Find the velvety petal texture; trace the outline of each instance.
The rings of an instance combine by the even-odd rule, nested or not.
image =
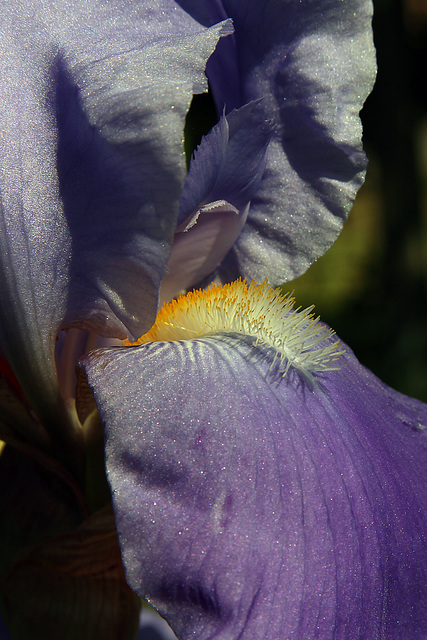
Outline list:
[[[219,114],[225,106],[227,111],[262,97],[265,118],[275,123],[275,135],[269,146],[266,170],[256,196],[252,200],[247,222],[221,271],[223,279],[243,274],[261,281],[267,276],[271,282],[281,283],[299,275],[333,243],[340,231],[363,179],[366,162],[362,149],[359,112],[372,86],[375,75],[375,59],[371,28],[372,6],[370,0],[308,0],[301,2],[292,0],[178,0],[179,4],[203,25],[210,25],[227,16],[233,18],[234,34],[223,41],[209,62],[207,71]]]
[[[24,2],[1,2],[0,53],[4,65],[0,83],[0,290],[0,346],[36,409],[42,402],[55,406],[58,394],[53,356],[55,336],[64,325],[91,328],[104,335],[139,336],[153,321],[157,308],[159,285],[169,253],[186,168],[182,150],[183,123],[194,92],[207,91],[205,66],[220,36],[232,32],[231,22],[205,29],[171,0],[135,2],[82,1]]]
[[[340,358],[341,370],[314,374],[315,383],[306,380],[292,366],[284,378],[272,363],[271,352],[236,334],[184,341],[149,343],[138,347],[98,350],[83,362],[106,430],[107,469],[128,582],[137,593],[148,598],[172,626],[179,639],[275,640],[288,638],[330,640],[420,640],[427,630],[427,407],[388,388],[360,364],[349,350]]]

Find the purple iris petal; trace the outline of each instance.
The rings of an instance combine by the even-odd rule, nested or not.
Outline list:
[[[160,292],[160,303],[167,302],[177,295],[183,289],[188,289],[193,287],[214,271],[231,247],[241,231],[247,219],[248,205],[240,211],[228,202],[224,200],[217,200],[200,208],[195,215],[190,218],[188,225],[182,232],[176,232],[167,268],[167,272],[162,281]]]
[[[342,358],[342,370],[317,374],[318,385],[312,386],[291,369],[285,377],[270,369],[270,354],[234,335],[181,342],[151,343],[134,348],[101,350],[88,357],[84,364],[106,429],[107,468],[128,582],[137,593],[150,599],[182,639],[230,638],[275,640],[288,638],[420,640],[427,628],[427,431],[427,407],[388,388],[361,365],[349,351]]]
[[[210,58],[207,65],[207,75],[214,84],[215,89],[214,98],[219,114],[225,106],[227,112],[244,104],[241,93],[241,79],[239,55],[236,46],[236,40],[234,34],[229,37],[220,41],[216,50],[217,54]],[[202,25],[211,26],[229,17],[228,10],[222,0],[203,0],[199,2],[195,0],[177,0],[177,3]],[[242,2],[244,9],[247,3]]]
[[[162,298],[169,301],[181,288],[191,288],[214,271],[231,248],[246,222],[249,204],[257,190],[265,168],[266,152],[272,133],[272,125],[265,120],[264,111],[259,103],[253,102],[221,118],[219,123],[203,138],[192,159],[180,201],[177,228],[168,265],[168,272],[162,282]]]
[[[272,124],[265,120],[264,111],[260,102],[253,102],[232,112],[226,117],[222,117],[219,122],[201,142],[193,157],[182,193],[178,218],[178,227],[202,206],[218,200],[226,200],[238,209],[243,209],[251,201],[257,190],[264,171],[266,151],[273,132]]]
[[[247,222],[221,273],[224,278],[231,279],[243,273],[260,281],[267,277],[274,282],[284,282],[300,274],[333,243],[340,231],[363,179],[366,161],[361,144],[361,127],[358,114],[373,84],[375,61],[371,29],[371,0],[309,0],[302,2],[295,0],[203,0],[179,0],[179,4],[203,25],[213,24],[220,15],[232,17],[235,33],[218,48],[207,69],[213,94],[219,109],[230,109],[261,97],[266,118],[276,123],[276,134],[269,147],[267,166],[258,193],[252,201]],[[232,81],[224,82],[221,68],[231,56]]]
[[[1,195],[0,236],[1,347],[35,406],[57,396],[53,351],[56,333],[64,326],[76,326],[112,336],[139,335],[151,324],[156,314],[159,285],[168,256],[175,225],[179,198],[187,171],[182,151],[182,135],[186,114],[194,92],[208,90],[204,67],[219,38],[232,30],[231,24],[205,29],[171,0],[137,3],[88,0],[28,3],[20,1],[2,3],[2,27],[0,33],[0,55],[5,67],[0,80],[1,156],[0,191]]]

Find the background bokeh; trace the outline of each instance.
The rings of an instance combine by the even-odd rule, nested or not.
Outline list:
[[[298,303],[304,306],[314,303],[323,320],[332,326],[343,341],[348,343],[361,361],[391,386],[402,392],[427,401],[427,0],[376,0],[375,6],[374,30],[379,69],[376,85],[362,112],[365,148],[370,159],[366,183],[360,192],[353,210],[338,241],[324,257],[320,258],[306,274],[291,283]]]

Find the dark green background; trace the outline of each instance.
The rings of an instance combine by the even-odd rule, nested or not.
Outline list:
[[[367,179],[341,236],[329,252],[317,261],[306,274],[288,285],[294,291],[298,304],[307,305],[314,303],[323,320],[332,326],[340,337],[351,346],[360,360],[391,386],[427,402],[427,0],[378,0],[375,4],[374,30],[379,69],[376,85],[362,112],[365,135],[365,148],[370,159]]]

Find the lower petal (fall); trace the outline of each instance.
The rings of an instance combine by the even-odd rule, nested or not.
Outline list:
[[[341,359],[341,370],[318,373],[313,384],[291,367],[285,377],[276,369],[268,352],[242,337],[227,335],[187,341],[150,343],[135,348],[99,350],[83,362],[106,430],[107,472],[112,491],[122,555],[129,585],[158,609],[181,639],[242,639],[401,640],[419,640],[427,630],[427,548],[425,539],[427,519],[427,407],[388,388],[358,362],[349,349]]]

